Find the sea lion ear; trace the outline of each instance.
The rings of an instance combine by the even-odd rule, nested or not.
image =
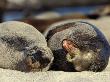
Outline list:
[[[74,52],[75,48],[76,50],[75,44],[70,40],[66,39],[62,41],[62,46],[66,51],[70,52]]]

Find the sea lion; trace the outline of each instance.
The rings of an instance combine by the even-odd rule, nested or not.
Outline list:
[[[21,22],[13,21],[9,21],[0,24],[0,68],[8,69],[17,70],[25,72],[36,71],[47,71],[49,68],[53,60],[53,56],[51,51],[50,48],[47,47],[47,44],[44,36],[36,29],[32,26],[28,24]]]
[[[61,22],[51,25],[50,28],[48,28],[44,34],[47,40],[48,44],[48,45],[53,52],[54,56],[54,60],[53,64],[51,68],[51,70],[55,70],[72,71],[92,71],[97,72],[101,71],[105,69],[108,63],[110,51],[110,47],[106,39],[102,33],[96,26],[91,24],[87,22],[81,21],[68,21],[64,22]]]

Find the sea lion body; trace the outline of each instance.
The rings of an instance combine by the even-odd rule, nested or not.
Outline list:
[[[89,23],[81,21],[76,21],[78,22],[73,21],[69,21],[69,22],[56,23],[56,24],[51,25],[49,29],[48,28],[44,34],[47,40],[49,46],[53,52],[55,58],[51,70],[55,70],[72,71],[84,71],[88,70],[91,71],[95,71],[95,72],[104,70],[108,63],[110,51],[110,48],[108,43],[106,39],[102,33],[93,25]],[[71,53],[72,51],[72,55],[71,57]],[[75,56],[74,54],[75,52]]]
[[[22,71],[26,72],[31,71],[47,71],[49,69],[50,65],[52,62],[53,58],[51,50],[47,47],[47,44],[44,36],[32,26],[28,24],[26,24],[22,22],[12,21],[8,21],[10,22],[5,22],[0,24],[0,67],[5,69],[9,69]]]

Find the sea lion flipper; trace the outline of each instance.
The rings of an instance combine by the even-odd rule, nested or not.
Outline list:
[[[63,39],[62,45],[65,50],[69,53],[71,54],[72,53],[76,54],[78,52],[76,51],[80,51],[79,50],[75,44],[73,44],[75,43],[70,40],[66,39],[64,41]]]

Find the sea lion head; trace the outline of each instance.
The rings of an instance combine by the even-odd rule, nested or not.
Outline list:
[[[26,48],[26,53],[27,57],[25,59],[26,64],[28,69],[28,71],[47,71],[49,69],[50,65],[51,64],[53,59],[51,50],[47,47],[41,47],[35,46],[30,48],[28,48],[30,47]]]

